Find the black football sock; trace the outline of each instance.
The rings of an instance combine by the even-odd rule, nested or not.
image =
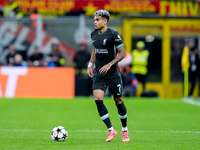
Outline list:
[[[103,102],[103,100],[95,100],[96,106],[97,104],[97,109],[102,120],[104,122],[108,129],[112,128],[112,125],[109,117],[107,108],[106,107]]]
[[[116,104],[116,105],[118,109],[118,113],[120,117],[122,125],[122,127],[125,127],[123,128],[127,127],[127,112],[126,108],[124,104],[124,102],[120,103],[122,104]]]

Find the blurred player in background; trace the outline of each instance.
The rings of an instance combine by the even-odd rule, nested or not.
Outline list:
[[[91,33],[91,37],[93,44],[93,49],[87,72],[90,77],[93,78],[93,93],[99,114],[101,118],[109,130],[105,133],[108,133],[108,138],[105,140],[108,142],[112,140],[117,134],[112,125],[109,117],[107,109],[103,102],[104,94],[108,87],[111,94],[112,93],[114,101],[115,101],[118,111],[122,124],[122,141],[128,142],[130,139],[128,135],[127,122],[127,111],[123,101],[122,92],[123,87],[122,82],[120,71],[117,63],[125,57],[126,53],[123,43],[122,39],[118,32],[111,29],[107,27],[107,22],[109,21],[110,15],[108,11],[104,10],[99,10],[94,13],[94,22],[95,30]],[[95,66],[94,73],[92,67],[95,62]],[[119,55],[115,56],[118,51]]]

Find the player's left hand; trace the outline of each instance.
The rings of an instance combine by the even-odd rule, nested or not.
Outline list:
[[[111,67],[111,64],[107,64],[105,65],[99,70],[100,74],[106,74]]]

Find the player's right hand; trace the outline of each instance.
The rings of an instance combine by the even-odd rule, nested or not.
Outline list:
[[[92,67],[88,67],[87,69],[87,73],[89,77],[93,78],[93,71]]]

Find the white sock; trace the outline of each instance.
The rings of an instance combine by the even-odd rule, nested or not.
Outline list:
[[[122,132],[128,131],[128,128],[126,127],[122,127]]]
[[[115,128],[111,127],[107,129],[110,131],[115,130],[113,129]]]

